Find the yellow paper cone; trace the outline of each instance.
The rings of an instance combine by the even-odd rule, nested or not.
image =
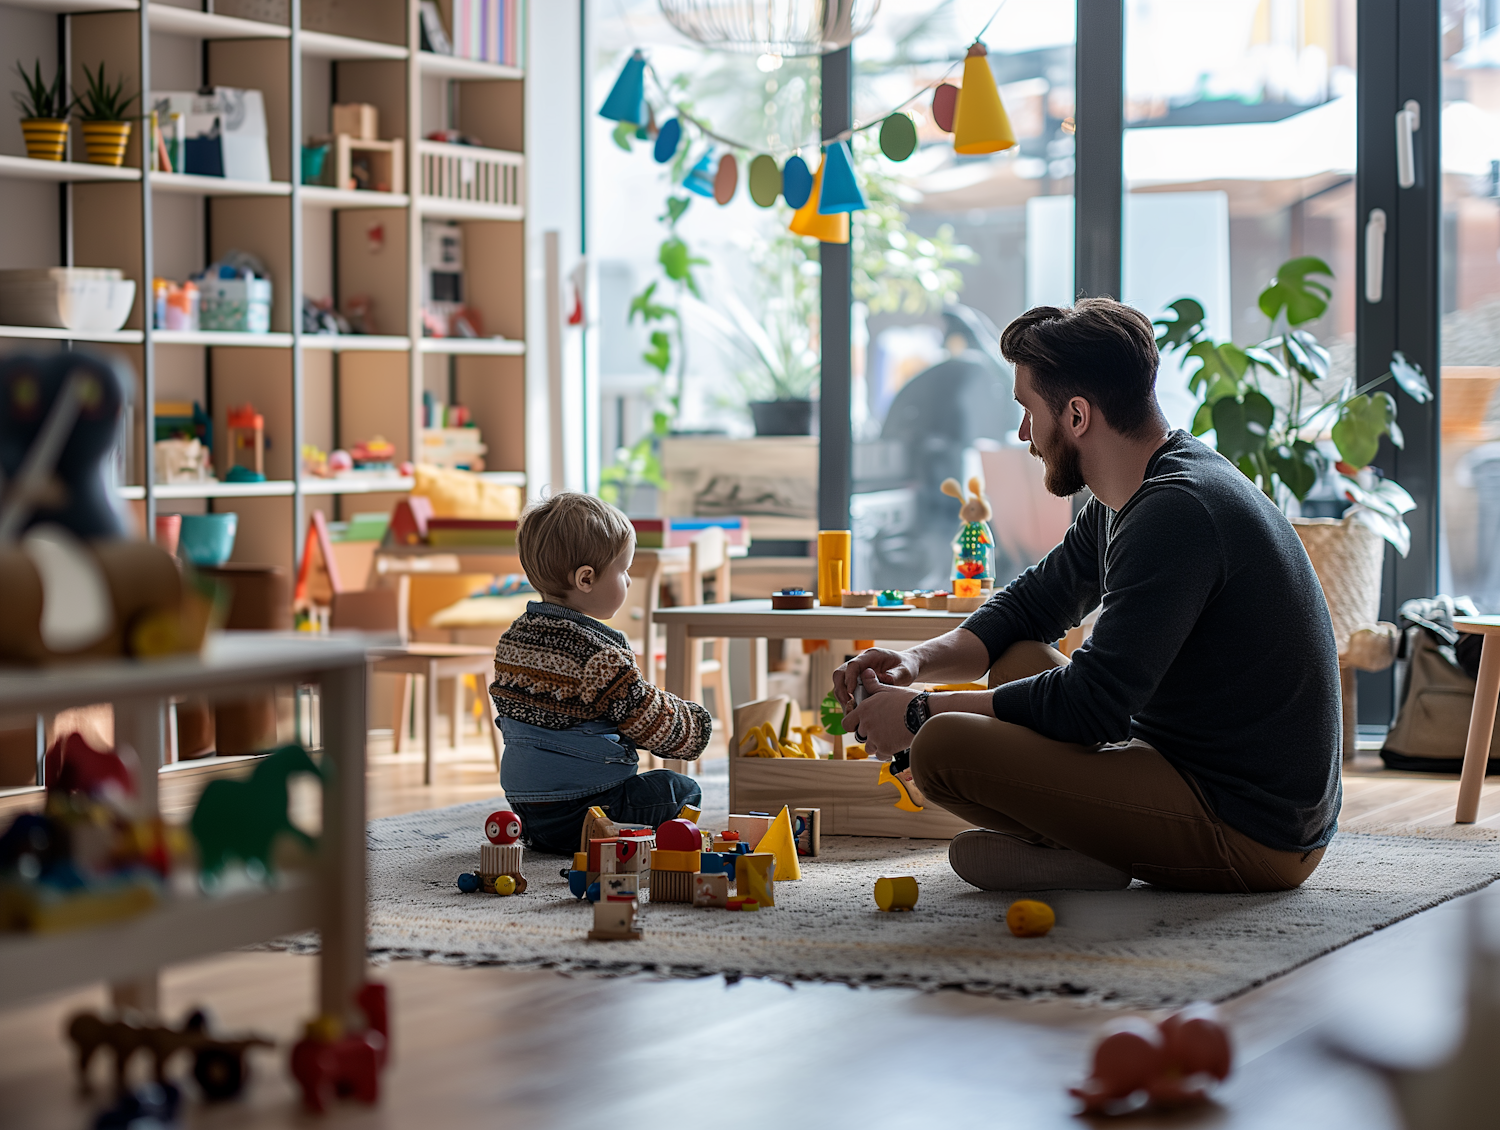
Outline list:
[[[954,117],[954,149],[958,154],[983,154],[1001,151],[1015,146],[1016,140],[1012,127],[1000,98],[984,45],[977,43],[970,48],[965,62],[963,85],[958,97]]]
[[[819,215],[818,210],[826,161],[825,156],[820,159],[808,200],[795,212],[788,229],[795,234],[814,237],[825,243],[848,243],[850,239],[849,213]]]
[[[755,847],[754,852],[771,854],[775,859],[775,881],[800,880],[801,876],[792,824],[788,807],[784,807]]]

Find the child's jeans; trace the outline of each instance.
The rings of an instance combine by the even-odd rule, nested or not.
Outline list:
[[[592,806],[600,806],[613,821],[656,826],[677,816],[684,805],[699,805],[702,789],[692,777],[665,769],[649,771],[629,778],[601,792],[573,800],[529,803],[516,802],[511,806],[522,819],[524,841],[536,852],[572,856],[579,848],[579,840],[586,812]]]

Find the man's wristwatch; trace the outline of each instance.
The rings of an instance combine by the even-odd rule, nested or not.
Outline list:
[[[907,728],[914,736],[931,715],[929,703],[930,693],[925,691],[917,694],[909,703],[905,713],[904,722]]]

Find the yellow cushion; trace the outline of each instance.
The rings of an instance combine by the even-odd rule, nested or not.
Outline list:
[[[412,494],[426,497],[431,501],[435,517],[481,519],[515,519],[519,516],[523,499],[521,488],[488,481],[473,473],[418,463],[415,468]]]

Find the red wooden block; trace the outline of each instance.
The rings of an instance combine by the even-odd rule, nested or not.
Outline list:
[[[656,846],[658,850],[677,851],[700,851],[702,847],[702,837],[696,825],[686,819],[676,818],[665,822],[656,829]]]

